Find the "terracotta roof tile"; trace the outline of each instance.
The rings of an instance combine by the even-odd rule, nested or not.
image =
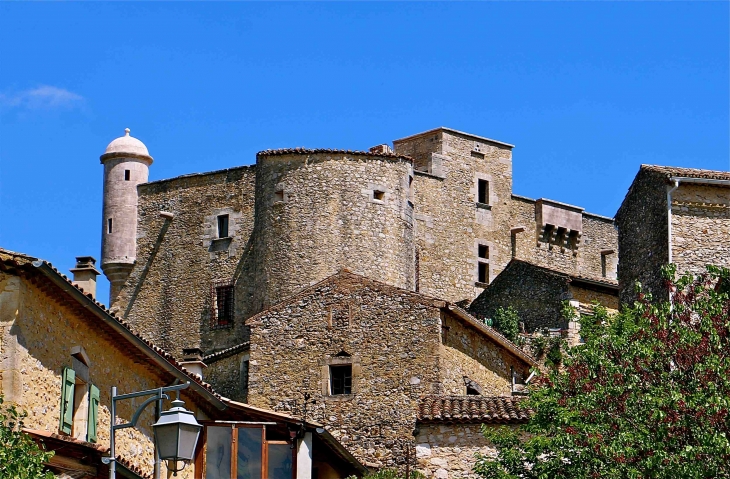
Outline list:
[[[641,170],[653,172],[662,174],[668,177],[685,177],[711,179],[730,180],[730,172],[724,171],[698,169],[666,166],[641,164]]]
[[[204,388],[210,393],[219,399],[223,398],[213,388],[210,384],[203,381],[197,375],[192,373],[186,369],[169,353],[151,342],[133,330],[129,323],[118,317],[115,312],[110,311],[106,306],[95,300],[91,294],[85,293],[83,289],[74,284],[71,280],[52,265],[52,263],[19,253],[0,248],[0,264],[31,272],[35,270],[37,264],[44,263],[66,282],[74,288],[83,294],[97,306],[101,312],[126,329],[127,331],[140,340],[150,349],[188,377],[190,381],[196,383]]]
[[[490,424],[515,424],[527,422],[532,413],[530,409],[520,408],[519,402],[523,399],[511,397],[492,397],[476,396],[427,396],[420,399],[418,410],[418,421],[423,422],[485,423]]]
[[[297,147],[299,148],[289,148],[264,150],[257,153],[257,156],[275,156],[295,154],[342,154],[362,156],[395,158],[404,159],[409,161],[413,161],[411,157],[394,153],[375,153],[366,151],[335,149],[326,149],[318,148],[314,149]]]
[[[222,350],[205,356],[203,357],[203,361],[207,366],[217,361],[238,353],[238,352],[245,351],[250,349],[250,342],[247,341],[242,343]]]

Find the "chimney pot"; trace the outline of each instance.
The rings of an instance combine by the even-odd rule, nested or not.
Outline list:
[[[203,369],[207,367],[202,360],[203,358],[203,351],[199,348],[183,348],[183,359],[180,364],[192,373],[200,377],[202,381],[203,375]]]
[[[91,256],[80,256],[76,258],[76,267],[70,270],[73,275],[73,284],[84,290],[85,293],[91,295],[92,299],[95,299],[96,293],[96,278],[100,273],[95,267],[96,259]]]

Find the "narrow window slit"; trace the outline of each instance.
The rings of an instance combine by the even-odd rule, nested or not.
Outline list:
[[[217,216],[218,230],[218,238],[227,238],[229,235],[229,214],[221,215]]]
[[[478,193],[477,202],[484,204],[489,204],[489,181],[480,179],[478,181]]]

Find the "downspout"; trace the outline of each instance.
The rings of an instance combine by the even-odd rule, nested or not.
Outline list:
[[[672,194],[679,186],[680,180],[676,178],[672,178],[673,182],[673,186],[667,190],[667,205],[668,227],[668,263],[671,264],[672,262],[672,209],[671,198]]]

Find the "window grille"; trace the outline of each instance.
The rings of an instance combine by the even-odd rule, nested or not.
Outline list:
[[[211,308],[211,328],[218,328],[232,326],[234,317],[234,284],[230,281],[218,281],[213,283],[211,290],[212,307]]]

